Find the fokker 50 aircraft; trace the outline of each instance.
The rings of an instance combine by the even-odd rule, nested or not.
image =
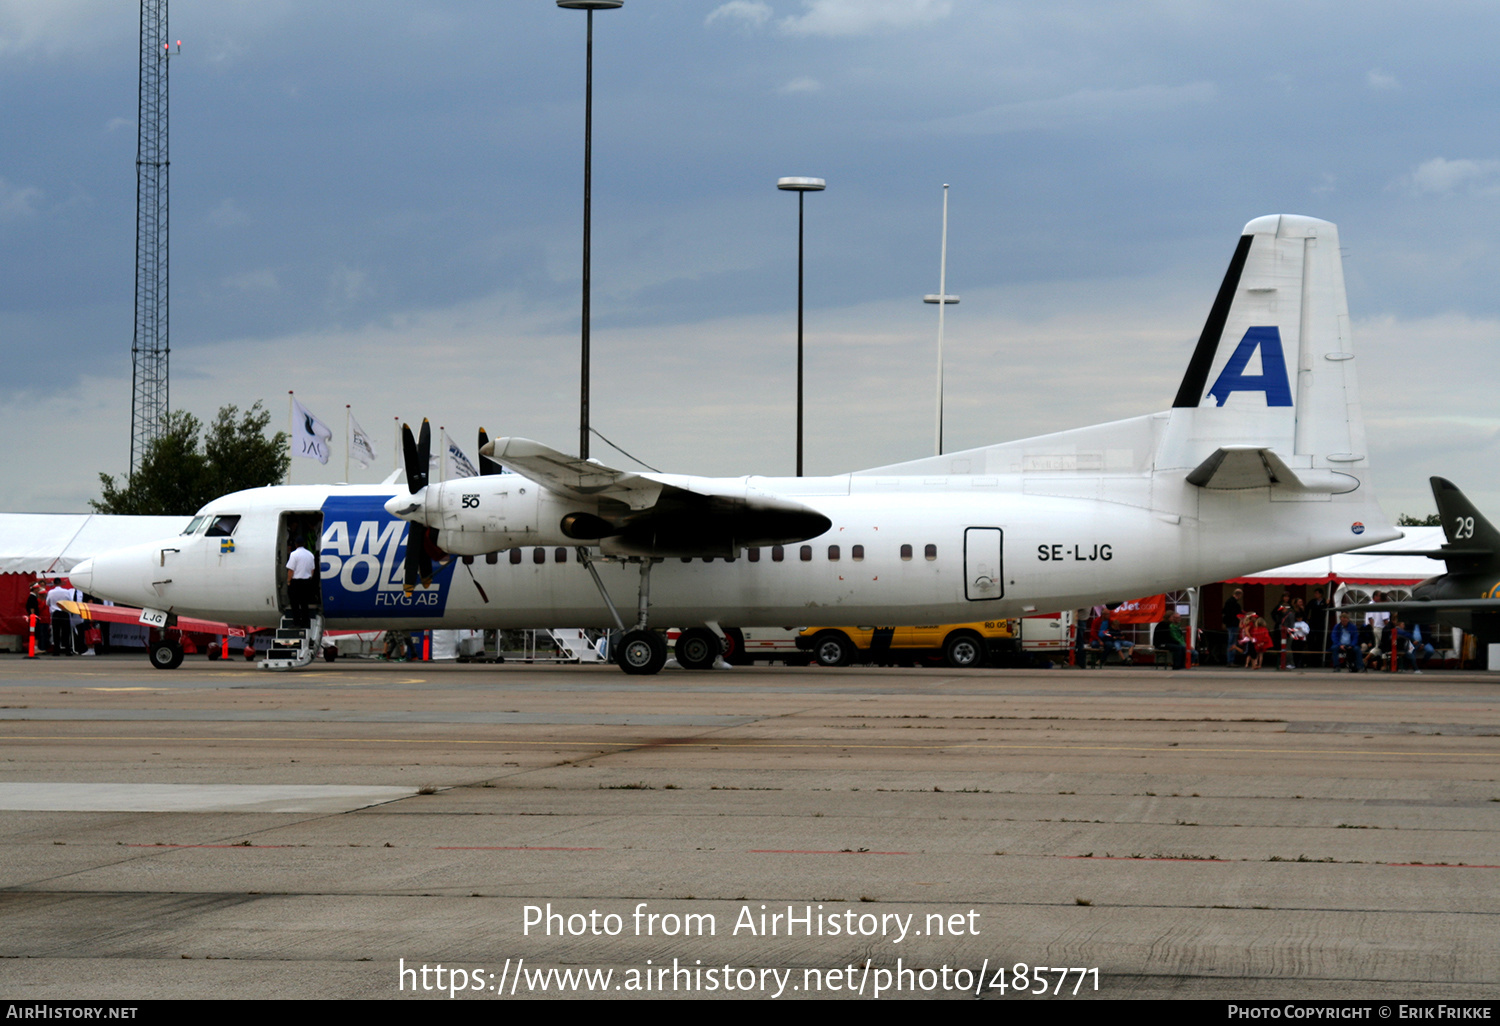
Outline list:
[[[273,487],[230,494],[207,505],[181,537],[98,556],[73,570],[72,580],[87,591],[153,610],[254,625],[274,624],[288,603],[283,579],[290,533],[321,539],[321,615],[330,628],[625,626],[617,610],[635,600],[634,624],[616,650],[626,673],[655,674],[666,662],[666,645],[649,624],[683,626],[676,653],[685,668],[707,668],[733,628],[808,623],[953,623],[1077,607],[1102,598],[1155,593],[1400,537],[1377,506],[1370,484],[1337,230],[1330,222],[1275,214],[1246,224],[1171,408],[1162,413],[830,477],[733,479],[622,472],[519,438],[496,439],[482,453],[513,471],[435,483],[426,481],[428,434],[405,437],[407,484]]]

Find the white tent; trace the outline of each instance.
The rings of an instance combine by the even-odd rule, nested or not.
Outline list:
[[[181,533],[191,516],[133,516],[98,514],[9,514],[0,514],[0,573],[66,574],[81,561],[99,552],[165,538]]]

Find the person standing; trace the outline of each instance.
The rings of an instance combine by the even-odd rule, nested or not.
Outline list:
[[[288,597],[291,605],[291,616],[302,627],[310,626],[311,607],[316,598],[314,576],[316,568],[316,560],[299,537],[293,539],[293,549],[286,564]]]
[[[36,652],[50,647],[50,629],[49,616],[44,613],[46,609],[46,590],[40,582],[35,581],[28,592],[26,607],[29,629],[33,634]]]
[[[1310,628],[1308,646],[1318,667],[1322,665],[1327,647],[1325,643],[1328,632],[1328,619],[1329,605],[1324,596],[1324,590],[1316,587],[1311,601],[1307,604],[1305,618]]]
[[[53,578],[53,586],[47,593],[46,599],[51,619],[52,635],[51,655],[56,656],[63,654],[70,656],[74,655],[72,643],[72,624],[70,614],[59,604],[63,601],[71,600],[73,596],[72,589],[64,588],[60,578]]]
[[[1234,648],[1240,631],[1243,608],[1241,601],[1243,594],[1242,589],[1236,588],[1223,605],[1222,614],[1222,621],[1225,638],[1225,660],[1228,665],[1234,665]]]

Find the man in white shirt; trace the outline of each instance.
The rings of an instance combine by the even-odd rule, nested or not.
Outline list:
[[[74,655],[72,640],[73,634],[70,614],[60,606],[60,602],[74,599],[74,590],[62,586],[61,578],[54,578],[52,587],[47,593],[46,598],[52,622],[52,642],[50,654],[54,656],[62,654],[70,656]]]
[[[294,547],[286,564],[288,595],[292,607],[291,616],[303,627],[310,626],[310,607],[316,599],[316,586],[313,578],[316,568],[316,559],[298,537],[293,540]]]

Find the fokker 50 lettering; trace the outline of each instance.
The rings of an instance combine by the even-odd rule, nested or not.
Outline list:
[[[1371,493],[1336,227],[1312,218],[1273,214],[1246,225],[1170,409],[1157,414],[825,478],[711,478],[619,471],[522,438],[480,439],[480,476],[430,483],[431,428],[402,432],[407,480],[380,485],[268,488],[228,495],[207,505],[182,538],[99,556],[72,572],[81,587],[125,603],[251,625],[272,624],[287,602],[282,570],[292,535],[321,540],[321,621],[332,628],[481,627],[620,627],[619,662],[628,673],[655,673],[666,660],[666,645],[650,623],[683,626],[677,654],[686,669],[707,668],[741,628],[815,622],[886,624],[974,622],[1159,592],[1345,550],[1355,535],[1370,543],[1397,537]],[[226,555],[208,525],[228,522],[236,545]],[[1293,394],[1288,357],[1300,371]]]

